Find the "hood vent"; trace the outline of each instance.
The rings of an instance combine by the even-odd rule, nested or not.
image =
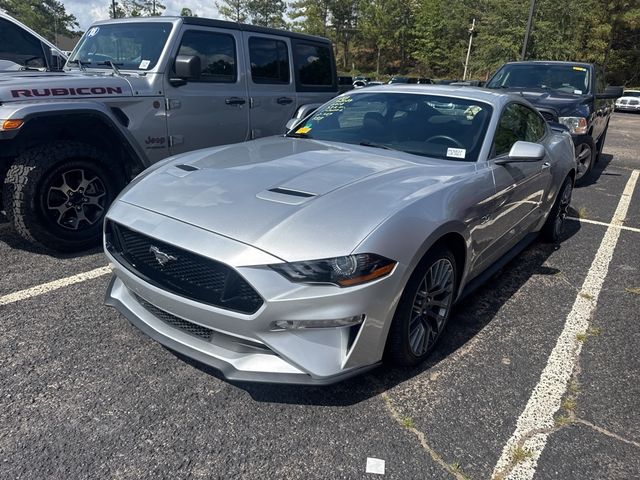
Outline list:
[[[311,193],[295,190],[285,188],[277,187],[268,190],[268,191],[284,195],[288,195],[297,197],[308,198],[316,196],[316,195]]]
[[[179,165],[175,165],[177,166],[175,167],[188,172],[199,170],[199,168],[191,165],[181,164]]]

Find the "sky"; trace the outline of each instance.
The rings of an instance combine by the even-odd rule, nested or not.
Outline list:
[[[80,29],[85,32],[92,22],[108,18],[109,9],[111,5],[111,0],[61,0],[65,7],[68,13],[74,14],[80,25]],[[191,8],[194,14],[202,17],[215,18],[219,17],[214,0],[160,0],[167,7],[163,14],[166,15],[178,15],[183,7]]]

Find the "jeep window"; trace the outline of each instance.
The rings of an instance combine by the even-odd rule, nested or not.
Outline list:
[[[178,54],[179,55],[199,56],[201,61],[201,77],[197,80],[201,81],[221,83],[234,83],[237,77],[236,70],[236,60],[235,43],[234,39],[231,35],[197,30],[189,30],[184,33]]]
[[[523,105],[515,103],[507,105],[504,109],[497,127],[494,139],[493,150],[494,156],[498,156],[508,154],[513,144],[518,141],[539,142],[546,132],[546,128],[545,123],[538,113]]]
[[[331,62],[331,55],[329,47],[300,43],[295,44],[295,63],[299,80],[301,85],[310,86],[333,86],[333,81]]]
[[[41,41],[17,25],[4,19],[0,19],[0,59],[7,60],[26,68],[44,68],[47,66]]]
[[[99,25],[90,28],[82,38],[71,57],[67,65],[71,66],[79,60],[88,68],[111,68],[104,63],[111,61],[120,69],[131,70],[148,70],[154,68],[157,63],[172,28],[172,23],[130,23],[125,23]]]
[[[251,37],[249,40],[249,52],[251,68],[252,82],[258,84],[288,84],[290,80],[288,49],[286,43],[282,41],[267,38],[257,37]]]
[[[587,68],[579,65],[563,64],[506,64],[497,72],[487,85],[488,88],[530,88],[550,90],[556,90],[571,94],[590,94],[590,74]]]

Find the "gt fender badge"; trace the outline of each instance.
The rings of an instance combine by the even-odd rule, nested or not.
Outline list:
[[[161,251],[158,247],[153,245],[149,247],[149,252],[153,253],[158,264],[163,268],[168,262],[177,260],[176,257]]]

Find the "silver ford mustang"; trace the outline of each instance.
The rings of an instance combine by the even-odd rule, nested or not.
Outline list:
[[[218,369],[231,380],[327,384],[370,369],[386,358],[404,367],[419,364],[431,351],[446,325],[455,302],[540,233],[549,241],[558,241],[571,198],[576,166],[570,134],[549,127],[539,113],[520,97],[465,87],[386,86],[363,89],[337,97],[294,126],[286,135],[192,152],[166,160],[143,172],[115,201],[105,221],[105,251],[115,271],[105,299],[145,333],[171,349]]]

